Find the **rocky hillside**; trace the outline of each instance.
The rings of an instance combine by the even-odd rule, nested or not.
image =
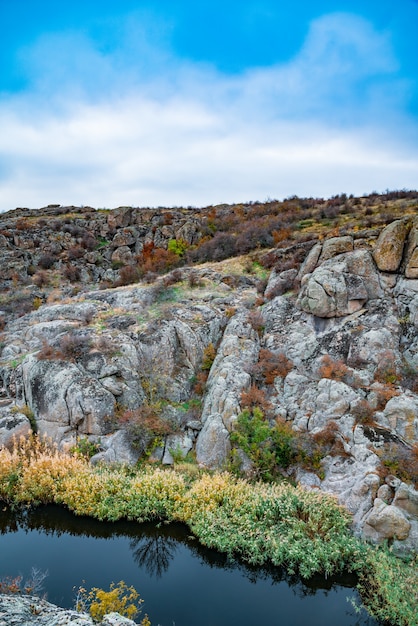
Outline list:
[[[311,199],[194,209],[142,209],[122,208],[111,211],[52,206],[35,212],[21,209],[0,216],[1,287],[0,436],[3,445],[11,445],[13,437],[35,430],[52,438],[61,447],[91,455],[91,461],[136,463],[139,457],[168,464],[190,458],[210,469],[226,467],[257,478],[291,477],[308,487],[333,493],[352,512],[354,529],[373,541],[388,540],[398,552],[418,551],[418,243],[417,192],[399,192],[360,199],[341,197],[327,201]]]

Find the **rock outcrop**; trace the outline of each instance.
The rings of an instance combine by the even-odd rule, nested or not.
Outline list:
[[[203,406],[201,419],[203,426],[196,443],[196,457],[198,462],[207,467],[214,469],[224,465],[230,451],[229,434],[238,415],[241,411],[240,404],[240,394],[250,385],[251,379],[247,368],[256,361],[259,349],[258,335],[251,325],[248,320],[248,311],[240,311],[229,322],[225,330],[215,359],[211,368],[207,384],[207,391]]]
[[[37,310],[9,320],[3,333],[0,366],[0,437],[4,445],[10,445],[14,435],[26,434],[34,420],[40,433],[49,435],[62,449],[74,446],[83,436],[99,448],[92,462],[135,462],[152,439],[154,459],[168,464],[193,450],[200,465],[213,469],[227,466],[231,449],[230,435],[243,408],[243,395],[254,383],[269,401],[269,420],[284,419],[296,434],[313,441],[332,432],[333,447],[324,452],[318,469],[295,467],[288,469],[304,486],[333,493],[352,513],[354,530],[374,542],[389,541],[398,552],[418,551],[418,492],[413,488],[418,480],[418,260],[418,219],[412,216],[388,225],[377,238],[334,237],[304,244],[305,259],[299,268],[285,267],[286,251],[274,250],[275,263],[260,304],[260,283],[243,269],[240,275],[221,264],[184,268],[152,283],[76,293],[63,304],[41,304]],[[124,264],[152,241],[162,245],[175,238],[194,243],[200,238],[199,216],[174,215],[161,220],[157,213],[122,209],[96,220],[103,237],[109,238],[108,262],[92,271],[100,278],[112,271],[111,259],[117,250]],[[268,355],[287,364],[267,379],[262,373],[260,361]],[[143,435],[144,441],[133,440],[156,416],[170,427],[158,430],[158,436]],[[208,349],[215,350],[213,361],[202,367]],[[11,244],[6,236],[4,254],[9,254]],[[396,478],[384,481],[389,470]],[[131,419],[139,428],[128,428]],[[248,470],[250,461],[242,457]]]

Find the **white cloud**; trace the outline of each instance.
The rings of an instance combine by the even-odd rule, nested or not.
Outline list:
[[[35,53],[33,90],[0,102],[1,126],[0,150],[5,167],[0,179],[1,211],[20,206],[38,207],[52,202],[98,206],[137,205],[194,205],[282,197],[293,194],[327,196],[344,191],[359,194],[376,189],[416,187],[418,166],[417,127],[402,114],[402,101],[392,95],[397,86],[396,65],[387,35],[377,34],[367,22],[347,15],[330,15],[314,22],[301,53],[287,65],[258,69],[239,76],[222,76],[211,67],[187,64],[168,57],[164,51],[153,56],[154,67],[165,68],[166,74],[153,76],[151,70],[129,64],[122,49],[111,55],[100,54],[85,37],[68,35],[63,39],[42,41]],[[49,59],[46,70],[39,71],[46,53]],[[77,43],[74,59],[68,52]],[[59,42],[61,54],[53,57]]]

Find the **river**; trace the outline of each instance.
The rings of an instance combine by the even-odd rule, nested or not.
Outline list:
[[[355,579],[348,575],[326,580],[322,576],[305,582],[298,577],[290,577],[277,568],[252,568],[199,545],[185,526],[177,524],[139,524],[128,522],[106,523],[74,516],[63,508],[48,506],[14,515],[5,506],[0,513],[0,577],[21,575],[29,578],[32,566],[49,573],[43,586],[49,601],[67,608],[74,607],[75,591],[79,586],[109,588],[110,583],[122,580],[136,588],[144,601],[142,614],[148,613],[153,626],[257,626],[375,626],[379,624],[363,612],[358,616],[347,598],[358,598],[355,589]]]

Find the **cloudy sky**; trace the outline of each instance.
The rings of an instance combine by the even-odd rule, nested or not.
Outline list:
[[[34,208],[53,203],[113,207],[121,205],[146,206],[192,206],[287,197],[291,195],[324,197],[343,192],[358,195],[388,189],[418,189],[418,2],[414,0],[295,0],[291,2],[267,0],[0,0],[0,211],[22,206]]]

